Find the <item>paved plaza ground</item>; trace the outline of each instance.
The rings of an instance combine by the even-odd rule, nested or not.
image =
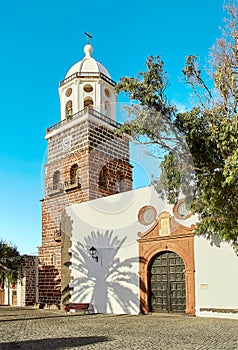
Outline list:
[[[23,308],[0,306],[0,350],[8,350],[19,349],[30,350],[39,350],[43,349],[47,350],[64,349],[101,349],[105,350],[110,349],[116,350],[121,349],[131,349],[182,350],[238,350],[238,320],[219,319],[211,318],[202,318],[180,315],[169,315],[155,314],[144,316],[85,314],[81,313],[69,314],[56,310],[40,310],[27,307]]]

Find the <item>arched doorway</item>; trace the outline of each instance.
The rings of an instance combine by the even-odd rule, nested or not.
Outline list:
[[[183,259],[179,255],[174,252],[170,251],[160,253],[153,258],[149,267],[149,302],[151,311],[158,312],[177,312],[181,313],[186,311],[186,293],[185,270],[185,265]]]

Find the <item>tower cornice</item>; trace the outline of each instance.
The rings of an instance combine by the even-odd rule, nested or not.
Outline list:
[[[53,136],[66,130],[69,129],[87,119],[95,121],[101,125],[105,125],[108,129],[115,130],[115,128],[120,128],[121,124],[102,114],[92,108],[85,108],[77,113],[53,125],[46,130],[46,134],[45,138],[46,140]]]
[[[85,79],[101,79],[109,84],[115,88],[116,82],[103,73],[101,72],[76,72],[71,75],[60,81],[59,86],[60,84],[60,87],[64,86],[64,85],[73,80],[78,78]]]

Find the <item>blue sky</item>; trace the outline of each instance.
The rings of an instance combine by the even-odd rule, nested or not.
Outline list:
[[[60,120],[59,110],[58,84],[70,67],[84,56],[83,47],[86,42],[84,32],[89,31],[93,37],[92,43],[94,51],[92,55],[108,69],[115,82],[122,76],[134,76],[144,68],[144,62],[149,55],[161,55],[170,78],[168,97],[182,106],[188,105],[190,100],[188,90],[179,80],[186,56],[190,54],[199,54],[203,65],[210,48],[221,34],[219,27],[225,15],[223,8],[224,0],[201,0],[197,1],[185,0],[122,0],[118,2],[93,0],[89,1],[75,0],[43,0],[39,1],[25,0],[12,0],[1,4],[0,23],[1,38],[0,91],[1,113],[0,162],[1,203],[0,208],[0,237],[16,244],[21,253],[37,253],[37,246],[41,246],[41,209],[40,200],[43,196],[42,183],[42,173],[47,145],[44,139],[46,128]],[[139,180],[137,186],[146,184]]]

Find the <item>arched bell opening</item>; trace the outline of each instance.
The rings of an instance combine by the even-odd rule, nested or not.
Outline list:
[[[90,97],[88,97],[84,99],[84,108],[93,108],[93,99]]]
[[[66,103],[65,110],[66,117],[69,117],[73,114],[73,110],[72,101],[70,100]]]
[[[105,101],[104,110],[104,114],[109,117],[110,117],[110,113],[111,115],[110,110],[110,105],[109,101]]]

